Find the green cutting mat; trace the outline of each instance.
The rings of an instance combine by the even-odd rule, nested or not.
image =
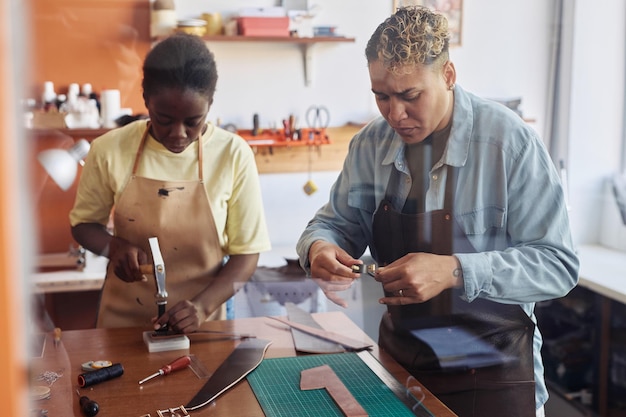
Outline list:
[[[406,395],[406,390],[367,352],[355,353],[323,354],[292,357],[264,359],[258,367],[246,377],[264,412],[267,417],[298,417],[342,416],[344,415],[325,389],[301,391],[300,386],[300,374],[302,370],[324,365],[329,365],[360,404],[367,412],[370,417],[433,416],[420,402],[410,395]],[[398,397],[392,388],[396,390],[401,392]],[[364,360],[368,361],[373,366],[368,366]],[[378,368],[375,373],[373,367]]]

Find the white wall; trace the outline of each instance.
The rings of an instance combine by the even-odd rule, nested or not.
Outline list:
[[[331,111],[331,125],[339,126],[351,121],[364,122],[378,114],[371,92],[364,53],[367,41],[374,30],[392,11],[392,0],[311,0],[310,3],[319,5],[320,11],[314,19],[314,25],[336,25],[340,34],[356,38],[355,43],[317,44],[313,47],[313,85],[308,87],[304,85],[302,55],[296,44],[260,43],[226,43],[214,42],[209,45],[216,55],[220,77],[215,102],[210,114],[215,121],[218,117],[224,122],[232,122],[243,128],[251,128],[253,113],[259,113],[261,123],[267,126],[293,113],[302,120],[308,106],[315,104],[325,104]],[[544,0],[465,0],[464,5],[462,46],[451,49],[451,57],[457,66],[459,84],[481,95],[494,98],[521,96],[524,116],[538,120],[534,126],[540,133],[543,128],[548,64],[548,55],[552,2]],[[196,17],[205,12],[220,12],[225,19],[241,8],[279,5],[279,1],[265,0],[213,1],[175,0],[179,17]]]
[[[215,102],[210,114],[211,118],[237,124],[239,128],[251,128],[253,113],[259,113],[262,126],[268,126],[292,113],[301,119],[310,104],[324,104],[331,110],[331,126],[339,126],[351,121],[364,122],[378,114],[371,92],[364,55],[365,45],[375,27],[391,13],[392,0],[309,0],[321,9],[314,21],[314,25],[337,25],[340,33],[357,39],[354,43],[318,44],[313,47],[313,86],[305,86],[301,53],[298,45],[271,43],[213,43],[209,45],[217,57],[220,76]],[[593,243],[599,240],[601,212],[606,199],[603,191],[606,177],[618,170],[623,119],[626,2],[622,0],[566,0],[575,3],[575,32],[573,60],[569,157],[569,178],[574,236],[576,243]],[[502,98],[521,96],[524,116],[536,120],[532,125],[543,137],[546,118],[554,0],[465,0],[463,5],[462,46],[451,48],[451,58],[457,67],[458,83],[467,89],[485,97]],[[325,200],[336,173],[325,173],[318,177],[319,192],[310,197],[301,191],[307,175],[278,175],[262,178],[265,201],[272,240],[282,247],[295,240],[308,219]],[[220,12],[226,19],[242,7],[264,7],[278,5],[279,1],[267,0],[175,0],[179,17],[196,17],[205,12]]]
[[[577,0],[575,9],[573,63],[569,154],[570,164],[570,177],[571,214],[574,237],[577,243],[598,243],[602,238],[600,232],[606,204],[614,204],[606,190],[606,179],[618,171],[620,162],[620,141],[623,134],[624,88],[626,44],[626,3],[622,0]],[[622,227],[616,224],[612,227]]]
[[[313,51],[313,84],[307,88],[304,82],[302,56],[297,45],[272,43],[209,43],[216,56],[220,77],[214,105],[210,114],[213,120],[220,118],[223,123],[234,123],[241,128],[251,128],[253,113],[259,113],[262,126],[281,120],[292,113],[302,120],[308,106],[321,103],[331,109],[331,126],[339,126],[349,122],[365,122],[378,114],[371,92],[364,53],[365,46],[372,32],[392,11],[392,0],[312,0],[321,10],[314,20],[314,25],[336,25],[340,34],[356,38],[355,43],[315,44]],[[463,7],[462,45],[451,49],[451,58],[456,66],[460,85],[482,96],[493,98],[522,97],[522,108],[525,117],[536,119],[535,128],[542,134],[546,105],[552,13],[552,2],[544,0],[465,0]],[[308,174],[263,175],[261,179],[268,224],[273,245],[281,250],[292,247],[309,219],[326,200],[337,172],[312,174],[320,190],[308,197],[302,190]],[[205,12],[220,12],[225,19],[242,7],[264,7],[278,5],[278,0],[215,1],[175,0],[179,17],[196,17]]]

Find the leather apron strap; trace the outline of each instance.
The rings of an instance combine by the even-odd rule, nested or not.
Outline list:
[[[440,399],[461,417],[509,416],[522,417],[531,417],[535,416],[533,353],[532,349],[534,325],[519,305],[507,305],[482,299],[467,303],[460,298],[460,289],[449,289],[425,303],[400,306],[388,306],[388,312],[381,321],[379,344]],[[458,174],[458,168],[449,167],[446,185],[446,194],[443,209],[419,214],[403,214],[391,205],[393,191],[397,189],[400,172],[393,170],[387,189],[387,196],[380,204],[374,215],[373,226],[375,251],[379,265],[384,266],[409,253],[424,252],[445,255],[476,252],[467,237],[454,219],[452,207]],[[460,326],[495,347],[514,360],[505,364],[483,368],[474,366],[469,362],[455,371],[445,370],[432,347],[412,335],[410,330],[429,328],[455,328]]]
[[[197,140],[198,152],[198,179],[189,181],[168,181],[146,178],[137,175],[149,130],[148,123],[134,161],[132,174],[115,207],[114,216],[115,235],[125,239],[142,249],[151,257],[148,239],[155,236],[159,238],[159,242],[166,269],[166,288],[168,292],[168,307],[180,301],[190,299],[206,288],[222,266],[224,255],[221,248],[202,174],[202,136]],[[153,279],[143,282],[126,283],[115,276],[112,265],[109,265],[101,298],[97,326],[103,327],[151,326],[151,319],[158,314],[155,302],[156,285]],[[225,305],[212,315],[210,319],[225,318]]]

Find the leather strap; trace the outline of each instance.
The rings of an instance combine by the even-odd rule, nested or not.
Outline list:
[[[348,350],[353,351],[360,351],[372,348],[372,344],[365,343],[361,341],[349,338],[340,334],[315,328],[276,317],[268,317],[275,320],[276,320],[293,328],[300,330],[304,332],[326,340],[338,343]]]
[[[346,417],[368,417],[368,413],[358,402],[329,365],[324,365],[313,368],[306,369],[301,371],[301,377],[300,386],[301,390],[308,390],[325,389],[341,410]]]
[[[193,411],[211,403],[220,395],[243,379],[259,365],[263,359],[267,349],[272,342],[268,340],[258,339],[248,339],[241,342],[222,364],[216,370],[206,383],[185,407],[186,410]]]
[[[337,343],[314,336],[292,327],[291,332],[295,347],[298,352],[311,353],[340,353],[346,351],[343,347]],[[309,313],[303,310],[293,303],[287,302],[285,306],[289,320],[293,322],[305,325],[322,330],[322,328],[313,318]]]

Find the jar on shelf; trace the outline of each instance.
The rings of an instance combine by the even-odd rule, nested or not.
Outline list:
[[[183,32],[193,35],[200,36],[204,36],[206,33],[206,22],[201,19],[187,19],[183,20],[178,20],[177,27],[176,31]]]
[[[170,35],[177,27],[177,17],[174,2],[173,0],[155,0],[152,4],[151,11],[150,34],[152,38]]]
[[[220,13],[203,13],[201,17],[206,23],[206,35],[210,36],[219,35],[223,34],[223,23],[222,18]]]

